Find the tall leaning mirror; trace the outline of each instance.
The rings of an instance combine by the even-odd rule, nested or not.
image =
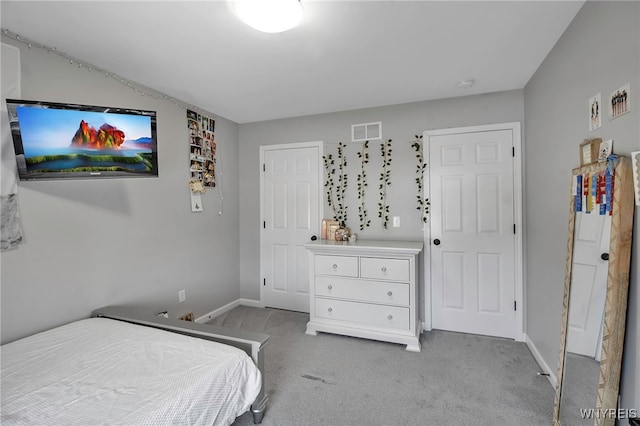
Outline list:
[[[553,425],[566,426],[591,424],[613,426],[615,421],[625,329],[634,203],[631,163],[629,158],[612,156],[608,162],[587,165],[574,169],[570,197],[570,214],[564,287],[560,346],[553,417]]]

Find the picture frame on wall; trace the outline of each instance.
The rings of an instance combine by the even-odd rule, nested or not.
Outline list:
[[[187,109],[186,113],[187,119],[187,125],[189,132],[190,156],[190,176],[191,180],[198,180],[202,182],[205,187],[216,187],[216,168],[217,160],[216,156],[215,119],[208,117]]]
[[[589,113],[589,131],[592,131],[601,127],[602,120],[601,119],[602,114],[601,109],[602,102],[601,101],[601,93],[596,94],[596,95],[589,99],[589,103],[588,107]]]
[[[611,93],[609,100],[609,119],[612,120],[617,118],[629,112],[631,104],[631,96],[630,85],[629,83],[619,88],[615,91]]]

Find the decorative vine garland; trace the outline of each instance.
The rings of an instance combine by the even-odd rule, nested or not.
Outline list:
[[[335,174],[335,169],[333,168],[334,162],[332,154],[328,154],[323,156],[324,167],[326,172],[326,180],[324,186],[326,190],[327,203],[333,212],[333,217],[335,221],[336,218],[336,205],[334,201],[334,189],[335,183],[333,179],[333,175]]]
[[[348,206],[346,204],[346,190],[348,186],[348,176],[346,172],[347,162],[345,152],[346,144],[338,142],[336,161],[331,153],[323,156],[326,173],[326,180],[324,185],[326,189],[326,199],[333,212],[333,219],[338,221],[341,227],[346,227]],[[384,229],[388,229],[390,211],[390,207],[387,203],[387,191],[391,183],[391,176],[392,150],[391,146],[392,140],[388,139],[380,144],[382,163],[382,170],[379,176],[379,191],[378,216],[381,220]],[[415,135],[415,139],[411,145],[415,152],[417,161],[415,178],[417,193],[416,197],[417,205],[416,209],[421,211],[421,219],[423,223],[427,223],[430,210],[430,199],[423,196],[424,184],[424,172],[427,165],[424,160],[423,151],[422,136]],[[369,161],[369,141],[365,141],[361,149],[357,154],[360,161],[360,170],[357,176],[357,198],[360,203],[358,210],[359,214],[360,230],[370,227],[371,221],[368,217],[365,200],[366,187],[368,187],[366,169],[366,165]],[[337,180],[333,177],[337,174]]]
[[[365,166],[368,162],[369,159],[368,148],[369,141],[365,141],[362,146],[362,150],[357,153],[361,161],[361,169],[357,176],[357,182],[358,198],[360,201],[359,212],[360,230],[364,230],[365,228],[370,226],[370,221],[367,217],[367,212],[365,202],[365,191],[367,187]]]
[[[389,168],[391,164],[391,144],[392,140],[388,139],[387,141],[381,143],[381,153],[383,161],[382,165],[383,169],[380,175],[380,181],[379,188],[380,200],[378,204],[378,217],[382,219],[382,225],[384,229],[388,229],[389,213],[389,207],[386,200],[387,191],[387,187],[391,185]]]
[[[336,190],[336,196],[337,204],[336,217],[335,219],[339,221],[341,227],[346,227],[347,217],[347,210],[348,206],[344,204],[345,202],[345,195],[348,184],[348,175],[344,172],[347,165],[346,157],[344,154],[345,145],[341,142],[339,142],[337,151],[338,153],[339,169],[338,184]]]
[[[346,226],[347,214],[347,207],[344,203],[346,189],[348,181],[345,171],[347,164],[344,154],[344,146],[341,141],[338,145],[338,164],[340,172],[338,178],[337,186],[333,177],[336,173],[335,164],[332,154],[323,156],[324,165],[326,172],[327,178],[324,185],[326,189],[326,198],[329,205],[333,212],[333,219],[338,221],[342,227]]]
[[[426,165],[424,161],[423,154],[422,136],[415,135],[415,141],[411,146],[413,147],[416,153],[417,162],[416,171],[416,177],[415,179],[417,187],[417,209],[422,211],[422,223],[427,223],[430,205],[429,198],[423,198],[423,176]]]

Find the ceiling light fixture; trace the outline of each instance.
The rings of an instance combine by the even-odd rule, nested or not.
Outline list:
[[[302,19],[303,15],[303,10],[300,0],[235,0],[235,9],[236,13],[241,20],[250,26],[257,30],[268,33],[277,33],[286,31],[298,25]]]

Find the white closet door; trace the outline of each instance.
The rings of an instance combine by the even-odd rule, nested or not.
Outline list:
[[[320,152],[318,146],[294,148],[282,147],[263,150],[263,158],[262,187],[263,187],[261,251],[262,289],[261,293],[262,301],[266,306],[305,312],[309,312],[309,284],[308,253],[303,245],[311,241],[312,235],[319,237],[320,213],[319,192],[321,188]]]
[[[429,138],[431,214],[431,256],[432,326],[437,329],[513,338],[516,330],[515,301],[515,266],[514,197],[513,134],[512,130],[495,130],[433,136]]]

